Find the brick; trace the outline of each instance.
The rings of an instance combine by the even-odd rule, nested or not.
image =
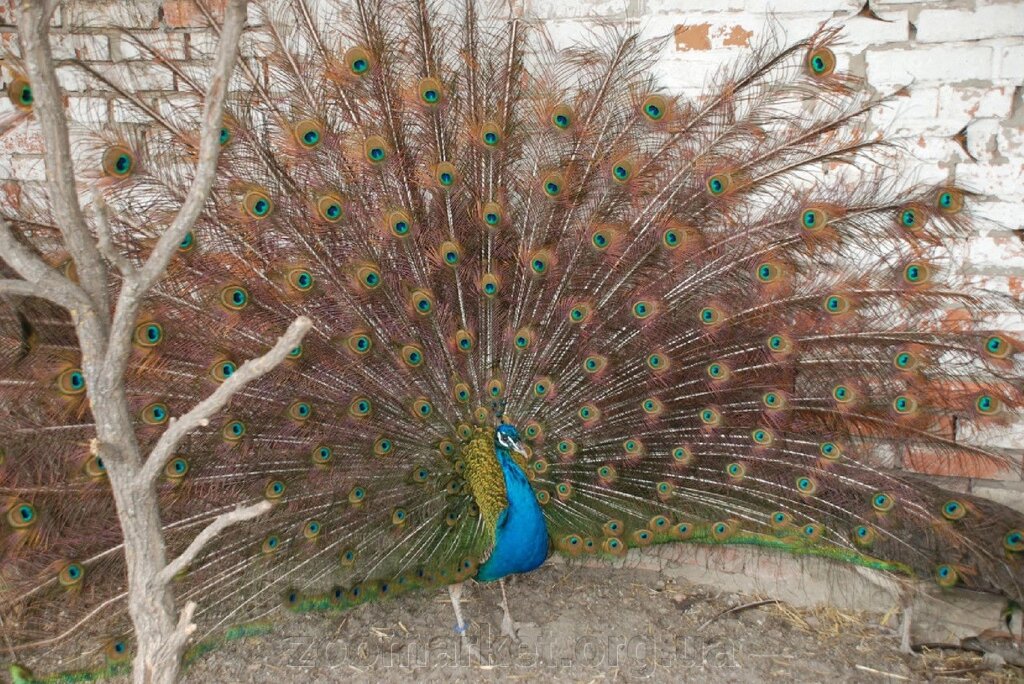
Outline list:
[[[100,97],[84,96],[72,96],[67,98],[67,109],[70,119],[78,122],[103,123],[109,121],[108,100]]]
[[[172,28],[201,27],[207,26],[208,22],[205,16],[199,9],[194,0],[166,0],[161,4],[162,14],[162,24]],[[221,20],[226,6],[226,0],[208,0],[206,5],[216,20]]]
[[[866,53],[868,82],[874,86],[898,86],[924,82],[954,82],[989,79],[992,75],[993,48],[989,46],[974,46],[954,44],[907,49],[868,49]]]
[[[965,86],[941,85],[938,89],[938,118],[961,121],[965,124],[975,118],[994,117],[1002,119],[1010,116],[1014,92],[1012,87],[984,88]]]
[[[838,50],[847,51],[854,49],[859,50],[869,46],[890,43],[902,42],[908,40],[909,34],[909,20],[907,11],[887,12],[880,19],[856,16],[843,21],[842,44],[838,46]]]
[[[1011,83],[1015,85],[1020,85],[1024,80],[1024,40],[1017,44],[996,49],[998,62],[997,75],[999,80]],[[1018,31],[1024,31],[1024,30],[1018,27]]]
[[[528,16],[544,19],[559,18],[557,19],[598,17],[625,16],[629,5],[628,0],[583,0],[552,2],[548,0],[528,0],[525,5]]]
[[[957,177],[959,181],[981,192],[1007,199],[1024,199],[1024,160],[1018,159],[1014,161],[1000,164],[959,164],[957,168]]]
[[[994,482],[986,480],[971,484],[970,493],[997,502],[1024,513],[1024,486],[1017,482]]]
[[[110,28],[115,26],[126,28],[147,28],[155,26],[159,2],[155,0],[135,0],[131,3],[120,0],[92,0],[88,2],[65,2],[65,26],[71,28]]]
[[[89,61],[106,61],[110,59],[109,41],[106,35],[98,34],[80,34],[52,34],[51,39],[51,45],[55,59],[77,59]]]
[[[172,73],[166,68],[155,63],[138,61],[121,62],[121,67],[127,78],[129,83],[138,90],[151,91],[170,91],[174,89],[174,78]]]
[[[746,0],[746,9],[751,12],[780,13],[806,13],[810,8],[824,19],[835,13],[857,13],[863,6],[862,0],[817,0],[813,3],[809,3],[805,0]],[[716,5],[703,2],[705,7],[716,7]]]
[[[164,31],[154,31],[152,32],[135,32],[141,41],[169,59],[182,60],[187,58],[185,46],[185,34],[179,33],[171,33]],[[119,59],[134,60],[143,60],[150,59],[149,53],[142,50],[130,39],[126,37],[112,38],[111,41],[117,41],[117,55]]]
[[[1019,36],[1024,28],[1024,4],[1011,3],[977,7],[973,9],[931,9],[926,6],[918,13],[915,23],[917,27],[917,41],[927,43],[960,41]]]
[[[1005,237],[975,237],[968,244],[967,262],[963,265],[967,268],[990,275],[1007,275],[1012,276],[1024,273],[1024,244],[1018,237],[1012,236]]]
[[[705,0],[647,0],[645,7],[645,14],[652,15],[671,13],[706,13],[720,15],[724,12],[745,10],[746,6],[746,0],[722,0],[711,5]]]
[[[40,130],[31,119],[24,119],[17,125],[13,127],[0,137],[0,149],[11,154],[44,154],[44,145]]]
[[[41,156],[21,155],[12,155],[11,164],[12,168],[11,175],[18,180],[35,181],[46,181],[45,165]]]

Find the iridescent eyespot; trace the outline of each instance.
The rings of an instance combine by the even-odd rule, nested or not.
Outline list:
[[[434,303],[433,297],[428,292],[421,290],[417,290],[412,293],[410,299],[413,309],[419,314],[425,316],[433,313]]]
[[[443,241],[438,250],[438,254],[444,264],[451,267],[458,266],[462,258],[462,248],[457,242],[451,241]]]
[[[446,189],[452,187],[458,181],[458,175],[455,167],[451,162],[443,161],[434,166],[434,178],[441,187]]]
[[[948,188],[940,190],[937,194],[935,202],[936,206],[942,213],[953,214],[960,212],[964,205],[964,196],[963,192],[955,188]]]
[[[76,586],[81,582],[85,575],[84,567],[80,563],[72,562],[65,565],[58,574],[58,580],[62,587],[68,588]]]
[[[500,204],[493,202],[489,202],[482,205],[480,213],[481,219],[486,226],[490,228],[496,228],[502,223],[503,217],[503,210]]]
[[[611,481],[616,479],[617,475],[616,469],[611,465],[601,465],[596,470],[597,477],[605,481]]]
[[[361,486],[355,486],[349,491],[348,498],[350,503],[355,504],[363,502],[367,495],[366,489]]]
[[[890,495],[883,492],[873,494],[871,501],[872,508],[879,512],[887,512],[892,509],[895,503],[895,499]]]
[[[903,272],[903,277],[906,282],[912,285],[920,285],[928,282],[930,275],[930,269],[926,264],[916,263],[911,263],[906,266]]]
[[[661,121],[665,116],[669,108],[669,102],[667,98],[661,95],[653,94],[646,97],[641,106],[641,110],[645,118],[652,122]]]
[[[266,537],[261,546],[261,549],[264,554],[269,554],[276,551],[280,544],[280,538],[276,535],[271,535]]]
[[[607,227],[598,227],[591,232],[591,247],[599,253],[605,252],[612,243],[615,237],[615,231]]]
[[[751,437],[754,442],[762,446],[766,446],[771,445],[774,441],[774,433],[770,430],[766,428],[756,428],[751,433]]]
[[[850,307],[849,301],[844,296],[838,295],[829,295],[822,302],[822,306],[827,313],[831,315],[839,315],[847,312]]]
[[[419,483],[423,483],[427,481],[430,476],[430,472],[427,468],[423,467],[419,467],[412,471],[412,477],[413,481]]]
[[[908,415],[916,412],[918,405],[917,399],[910,395],[898,395],[892,402],[892,407],[895,412],[900,415]]]
[[[641,403],[641,408],[643,412],[649,416],[659,416],[664,410],[664,405],[658,398],[654,397],[645,398]]]
[[[318,198],[316,207],[319,217],[326,222],[331,223],[338,223],[343,217],[343,209],[341,199],[335,195],[326,195]]]
[[[724,541],[730,538],[736,530],[736,524],[730,521],[729,522],[721,521],[713,524],[711,528],[712,537],[717,541]]]
[[[322,445],[315,448],[312,453],[312,459],[314,463],[323,465],[330,462],[333,457],[333,450],[327,446]]]
[[[1024,551],[1024,532],[1018,529],[1013,529],[1006,533],[1003,538],[1003,545],[1006,550],[1016,553]]]
[[[311,417],[313,412],[312,406],[308,403],[303,401],[296,401],[291,404],[288,409],[288,416],[292,419],[298,421],[304,421]]]
[[[232,420],[225,424],[222,431],[224,438],[229,441],[238,441],[246,434],[247,430],[246,424],[238,420]]]
[[[585,404],[577,410],[577,415],[586,425],[597,421],[600,417],[600,411],[594,404]]]
[[[782,393],[775,391],[767,391],[762,396],[762,403],[767,409],[774,410],[778,410],[786,408],[787,404],[786,397]]]
[[[781,354],[789,353],[792,349],[792,343],[789,338],[783,335],[771,335],[767,341],[767,347],[772,353]]]
[[[365,397],[357,397],[350,403],[349,412],[351,416],[358,417],[364,417],[370,414],[372,407],[371,401]]]
[[[504,384],[500,378],[492,378],[487,384],[485,388],[487,395],[494,399],[499,398],[502,394],[504,390]]]
[[[529,256],[529,265],[532,273],[537,276],[543,276],[547,274],[551,266],[552,256],[548,250],[538,250]]]
[[[746,473],[746,469],[744,465],[740,463],[734,462],[726,465],[726,472],[729,477],[736,480],[740,480],[743,479]]]
[[[776,281],[779,277],[781,273],[780,268],[774,262],[766,262],[759,264],[756,270],[756,275],[759,281],[766,284]]]
[[[320,124],[312,120],[307,119],[299,122],[293,128],[293,132],[296,140],[303,148],[312,149],[318,147],[322,141],[323,133]]]
[[[732,183],[730,176],[727,174],[717,174],[710,177],[706,183],[706,189],[712,196],[716,197],[724,195],[731,187]]]
[[[691,538],[694,533],[694,524],[687,522],[680,522],[675,525],[672,531],[673,536],[677,539],[685,541]]]
[[[556,494],[560,500],[565,501],[570,499],[572,494],[572,485],[568,482],[560,482],[556,487]]]
[[[691,449],[685,446],[676,446],[671,453],[674,464],[679,466],[686,465],[692,462],[693,456]]]
[[[420,398],[413,402],[411,410],[413,416],[422,419],[429,418],[432,414],[433,410],[433,406],[426,398]]]
[[[903,227],[909,230],[916,230],[922,227],[924,220],[923,213],[915,207],[903,207],[898,213],[898,221]]]
[[[35,523],[37,518],[36,510],[31,504],[25,503],[14,504],[8,511],[7,518],[9,525],[16,529],[23,529]]]
[[[196,241],[194,233],[189,231],[183,238],[178,247],[178,251],[182,253],[186,253],[190,251],[194,248]]]
[[[854,400],[856,394],[853,389],[845,385],[836,385],[832,391],[832,398],[839,403],[848,403]]]
[[[316,520],[310,520],[303,526],[303,534],[306,539],[312,540],[319,536],[322,530],[322,526],[320,522]]]
[[[722,420],[720,412],[716,408],[708,407],[701,410],[699,414],[699,418],[703,424],[712,427],[720,425]]]
[[[449,440],[442,440],[438,445],[438,449],[441,454],[446,457],[450,457],[455,454],[456,449],[454,444]]]
[[[524,431],[525,437],[529,440],[536,440],[543,435],[543,428],[537,421],[530,421],[526,426]]]
[[[427,77],[420,80],[418,86],[418,90],[420,102],[428,106],[434,106],[440,103],[443,98],[443,91],[441,82],[437,79],[432,77]]]
[[[573,111],[567,104],[559,104],[553,108],[550,118],[552,125],[559,130],[566,130],[570,128],[574,120]]]
[[[375,455],[380,456],[388,456],[394,449],[394,443],[390,438],[384,437],[379,437],[374,443],[373,450]]]
[[[456,347],[461,351],[466,352],[472,351],[474,347],[474,339],[470,332],[463,330],[458,330],[456,333],[454,338]]]
[[[573,457],[576,452],[576,445],[574,441],[575,440],[568,439],[557,442],[556,448],[561,458],[565,459]]]
[[[710,306],[700,309],[698,316],[701,323],[706,326],[712,326],[718,324],[723,319],[722,312],[717,307]]]
[[[258,220],[265,218],[270,215],[273,209],[273,203],[269,196],[264,192],[257,190],[249,190],[244,196],[242,202],[242,206],[245,212],[251,217]]]
[[[300,292],[307,292],[313,287],[314,279],[311,273],[304,269],[293,269],[287,273],[287,282],[292,288]]]
[[[364,48],[360,46],[355,46],[347,50],[344,55],[344,62],[350,73],[357,77],[361,77],[369,72],[373,64],[372,58],[369,52]]]
[[[403,238],[409,235],[412,230],[412,220],[409,214],[403,210],[393,210],[386,213],[385,220],[388,228],[392,235],[399,238]]]
[[[221,359],[214,363],[210,369],[210,376],[215,380],[219,382],[223,382],[232,376],[237,369],[237,365],[232,361],[225,359]]]
[[[959,520],[966,516],[967,512],[967,506],[956,500],[949,500],[942,506],[942,516],[948,520]]]
[[[803,210],[800,219],[801,228],[806,231],[811,232],[815,232],[823,228],[828,222],[828,218],[822,210],[814,208]]]
[[[265,497],[269,499],[279,499],[284,495],[286,487],[282,481],[278,480],[269,481],[265,487],[264,492]]]
[[[497,295],[500,285],[500,281],[497,275],[490,273],[486,273],[481,277],[480,284],[481,291],[483,292],[486,297],[491,298]]]
[[[231,140],[233,136],[230,128],[226,127],[221,127],[219,134],[218,141],[220,146],[223,147],[227,145]]]
[[[813,495],[817,490],[817,485],[816,481],[809,477],[805,476],[801,476],[796,479],[796,486],[799,492],[806,495]]]
[[[662,243],[665,248],[672,250],[676,249],[682,244],[684,237],[684,232],[677,228],[670,227],[665,230],[662,235]]]
[[[632,305],[631,312],[634,317],[638,319],[643,320],[651,316],[654,312],[656,307],[653,302],[646,300],[639,300]]]
[[[85,464],[84,469],[89,476],[95,478],[104,477],[106,474],[106,467],[103,459],[99,456],[92,456]]]
[[[103,649],[104,655],[109,662],[114,663],[124,662],[127,658],[129,653],[128,644],[124,641],[119,639],[108,642]]]
[[[1003,402],[996,397],[986,394],[982,394],[977,397],[975,401],[975,408],[978,413],[984,415],[993,415],[1000,412],[1003,407]]]
[[[355,278],[361,287],[367,290],[377,290],[383,281],[380,270],[377,266],[365,265],[355,269]]]
[[[81,369],[77,368],[69,368],[60,373],[57,379],[57,385],[60,393],[69,396],[81,394],[85,391],[86,387],[85,377]]]
[[[839,459],[842,455],[842,448],[837,444],[833,442],[824,442],[819,445],[819,452],[826,459],[834,461]]]
[[[1004,358],[1009,354],[1012,349],[1011,344],[1003,337],[998,335],[994,335],[987,338],[985,345],[985,352],[990,356],[996,358]]]
[[[131,151],[126,147],[122,145],[113,145],[106,150],[102,159],[102,167],[104,174],[111,177],[120,178],[124,178],[130,175],[134,169],[134,157]]]
[[[940,587],[947,588],[955,586],[959,580],[959,573],[954,567],[948,564],[939,564],[934,571],[935,580]]]
[[[822,527],[814,523],[810,523],[805,525],[801,528],[801,532],[806,539],[810,541],[816,541],[821,537],[822,531]]]
[[[185,476],[188,472],[190,467],[187,459],[180,457],[175,457],[167,463],[164,469],[164,472],[167,477],[172,480],[179,480]]]
[[[836,65],[836,59],[834,54],[828,47],[821,47],[808,52],[807,58],[807,68],[810,75],[817,78],[829,76],[834,72]]]
[[[919,366],[920,360],[915,354],[907,351],[901,351],[896,354],[893,359],[893,366],[899,370],[906,371],[913,370]]]
[[[564,187],[564,177],[559,173],[550,173],[542,179],[542,186],[545,193],[549,198],[557,198],[562,194]]]
[[[390,149],[383,137],[377,135],[373,135],[366,138],[363,144],[364,158],[372,164],[377,165],[381,164],[386,161],[389,155]]]
[[[27,80],[16,77],[9,84],[7,90],[8,96],[12,103],[21,110],[30,110],[34,102],[34,96],[31,86]]]
[[[627,182],[632,178],[634,171],[634,165],[631,159],[625,158],[613,163],[611,170],[612,179],[616,182],[621,184]]]
[[[542,398],[549,396],[554,388],[554,384],[550,377],[546,376],[542,376],[536,380],[533,386],[533,392],[535,396]]]
[[[169,418],[169,411],[166,405],[159,402],[148,404],[141,412],[141,418],[146,424],[153,425],[161,425],[167,422]]]
[[[136,326],[133,335],[133,340],[135,344],[141,347],[151,348],[160,344],[163,339],[163,329],[158,323],[152,322],[145,322]]]
[[[858,545],[864,547],[868,547],[872,545],[876,538],[876,534],[873,528],[862,525],[854,528],[853,533],[854,542]]]
[[[249,302],[249,295],[247,290],[240,286],[227,286],[220,291],[220,301],[223,306],[230,310],[237,311],[246,307]]]
[[[481,142],[487,147],[496,147],[501,143],[503,136],[501,127],[493,122],[486,122],[481,126],[480,135]]]
[[[646,357],[646,364],[649,369],[657,373],[665,372],[670,366],[670,362],[668,357],[660,353],[652,353]]]
[[[357,333],[350,336],[346,342],[346,346],[355,353],[360,355],[368,353],[372,348],[372,341],[370,337],[364,333]]]
[[[591,312],[591,307],[587,304],[578,304],[569,310],[568,317],[571,323],[584,323],[589,319]]]
[[[424,360],[424,354],[423,350],[420,346],[413,344],[407,344],[402,347],[401,352],[401,356],[403,361],[407,366],[415,368],[421,366]]]
[[[393,525],[400,525],[406,522],[407,516],[408,514],[404,508],[395,508],[392,513],[391,520]]]
[[[705,370],[708,377],[714,380],[718,380],[718,381],[727,379],[729,375],[729,368],[724,364],[720,362],[713,362],[707,366]]]

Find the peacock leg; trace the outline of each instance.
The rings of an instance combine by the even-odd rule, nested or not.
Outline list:
[[[504,579],[500,579],[499,584],[501,589],[502,597],[501,606],[503,610],[503,615],[501,627],[502,635],[510,637],[513,641],[518,643],[519,640],[516,633],[515,624],[510,614],[506,592]]]
[[[463,617],[460,603],[464,582],[448,585],[449,596],[452,604],[456,619],[455,631],[460,635],[462,643],[471,660],[474,656],[482,662],[482,658],[477,650],[470,641],[467,632],[468,626]]]
[[[908,589],[901,594],[901,604],[902,610],[900,630],[901,640],[899,649],[901,653],[908,654],[912,654],[911,627],[912,623],[913,603],[913,591]]]

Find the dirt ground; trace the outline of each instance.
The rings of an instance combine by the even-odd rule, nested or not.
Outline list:
[[[719,592],[713,587],[674,582],[651,570],[600,568],[549,564],[509,585],[509,602],[518,627],[519,645],[500,634],[499,586],[467,583],[462,605],[480,659],[470,656],[453,630],[454,618],[446,591],[420,592],[338,614],[294,614],[283,611],[275,618],[275,634],[234,642],[202,658],[187,671],[186,682],[360,682],[615,681],[776,682],[1023,681],[1024,671],[959,651],[932,651],[909,657],[898,652],[898,616],[842,613],[832,609],[806,610],[773,603],[752,606],[764,597]]]

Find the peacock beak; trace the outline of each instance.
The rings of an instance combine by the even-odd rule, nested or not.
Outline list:
[[[528,456],[525,446],[521,442],[515,441],[512,444],[512,448],[515,452],[520,454],[525,457],[529,457]]]

